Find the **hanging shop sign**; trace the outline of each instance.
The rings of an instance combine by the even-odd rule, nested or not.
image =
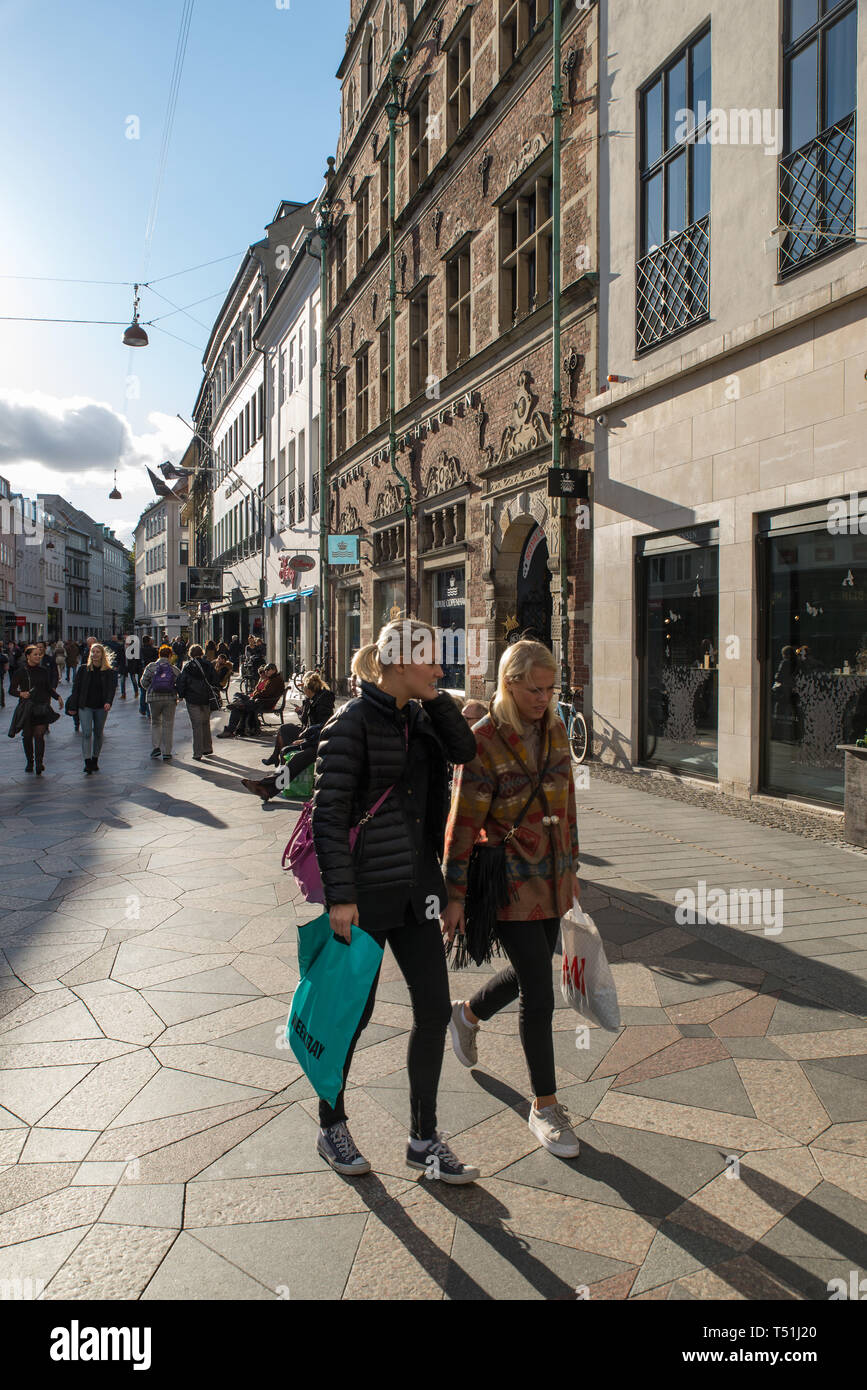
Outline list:
[[[589,471],[585,469],[572,469],[552,468],[548,470],[548,481],[547,496],[552,497],[574,497],[582,499],[589,499]]]
[[[347,565],[354,566],[359,564],[359,537],[355,535],[328,535],[328,563],[335,565]]]
[[[191,603],[202,602],[214,598],[222,598],[222,573],[221,569],[194,567],[190,566],[188,570],[189,599]]]
[[[298,572],[306,572],[315,568],[316,562],[311,555],[297,554],[289,560],[289,564],[292,569]]]

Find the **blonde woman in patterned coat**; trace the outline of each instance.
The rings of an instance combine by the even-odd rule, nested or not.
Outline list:
[[[562,1157],[576,1157],[580,1149],[568,1114],[556,1098],[553,1035],[554,996],[552,962],[561,917],[579,895],[577,815],[570,754],[565,728],[557,715],[554,697],[557,668],[551,652],[541,643],[523,640],[507,648],[499,664],[497,692],[488,715],[475,726],[477,758],[457,769],[446,838],[444,870],[449,898],[442,929],[448,942],[463,928],[469,854],[483,833],[488,844],[500,845],[516,823],[534,787],[541,784],[513,837],[505,843],[510,902],[498,911],[497,937],[510,965],[483,985],[469,1000],[453,1002],[450,1032],[456,1055],[466,1067],[477,1064],[476,1040],[480,1024],[518,997],[519,1029],[535,1097],[528,1126],[546,1148]]]

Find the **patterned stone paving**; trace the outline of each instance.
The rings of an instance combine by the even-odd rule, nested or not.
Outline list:
[[[261,808],[237,783],[263,753],[258,744],[222,742],[208,764],[192,763],[184,713],[174,763],[151,764],[147,726],[130,700],[111,714],[99,777],[84,779],[68,722],[53,727],[45,779],[25,778],[19,747],[3,740],[0,766],[0,1280],[39,1279],[46,1299],[573,1299],[581,1286],[603,1300],[806,1300],[827,1298],[826,1281],[867,1264],[867,1037],[863,1008],[867,927],[867,877],[861,857],[790,834],[596,782],[580,795],[586,905],[600,926],[618,985],[624,1025],[617,1035],[593,1027],[579,1048],[574,1014],[561,1007],[554,1016],[558,1090],[575,1117],[583,1152],[577,1160],[561,1161],[541,1150],[527,1127],[527,1082],[514,1007],[483,1027],[478,1068],[469,1073],[446,1052],[439,1122],[483,1178],[460,1190],[418,1178],[405,1167],[408,996],[388,952],[376,1011],[356,1056],[348,1105],[354,1134],[376,1171],[354,1183],[331,1172],[315,1154],[316,1098],[291,1053],[276,1046],[297,977],[295,925],[314,913],[296,905],[279,859],[295,817],[284,803]],[[777,937],[744,927],[674,922],[674,891],[703,877],[711,884],[779,885],[786,891],[786,926]],[[469,992],[465,975],[452,977],[454,996]]]

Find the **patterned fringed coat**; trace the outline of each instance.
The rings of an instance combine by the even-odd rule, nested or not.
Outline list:
[[[549,715],[548,729],[541,741],[541,768],[547,766],[541,791],[534,799],[513,838],[505,845],[511,902],[498,912],[498,920],[519,921],[560,917],[572,906],[571,874],[578,871],[578,835],[574,784],[566,730],[558,717]],[[444,872],[450,900],[463,901],[466,895],[468,862],[474,843],[482,838],[492,845],[500,844],[517,819],[540,775],[533,771],[524,742],[507,724],[496,724],[490,714],[473,727],[477,745],[477,758],[455,770],[451,808],[446,833]],[[543,822],[558,817],[552,825]]]

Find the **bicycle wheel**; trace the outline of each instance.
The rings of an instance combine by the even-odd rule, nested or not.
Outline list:
[[[571,753],[577,763],[582,764],[586,759],[589,749],[589,739],[588,728],[584,714],[579,711],[575,711],[571,726],[569,738]]]

